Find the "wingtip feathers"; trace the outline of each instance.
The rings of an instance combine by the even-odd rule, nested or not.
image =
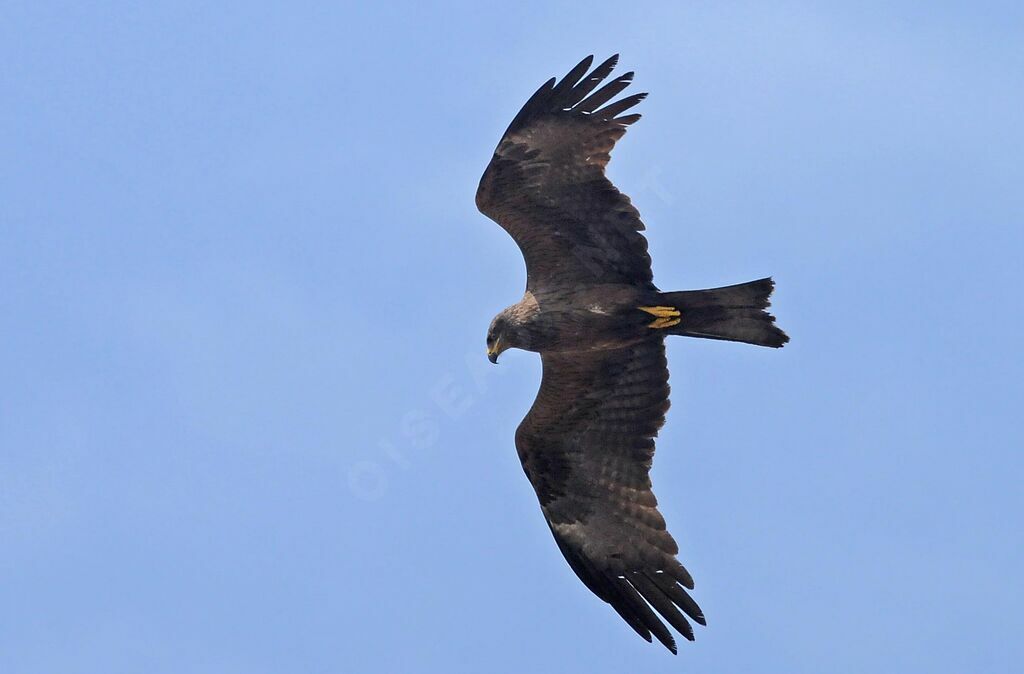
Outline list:
[[[553,77],[548,80],[531,96],[510,125],[506,133],[521,128],[540,115],[563,113],[592,116],[603,122],[612,122],[621,126],[631,125],[641,118],[637,114],[618,116],[644,99],[647,93],[637,94],[615,102],[608,103],[633,81],[635,73],[630,71],[611,80],[607,80],[618,63],[620,54],[614,54],[592,69],[594,58],[592,54],[585,57],[561,78]]]

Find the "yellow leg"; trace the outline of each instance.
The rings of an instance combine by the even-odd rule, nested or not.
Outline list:
[[[656,306],[646,307],[642,306],[637,308],[658,318],[676,318],[680,316],[680,312],[676,308],[667,306]]]
[[[655,329],[662,329],[671,327],[680,323],[682,318],[658,318],[647,326],[650,328]]]
[[[639,309],[657,318],[647,326],[653,329],[662,329],[674,326],[681,322],[681,312],[674,307],[660,306],[645,307],[641,306]]]

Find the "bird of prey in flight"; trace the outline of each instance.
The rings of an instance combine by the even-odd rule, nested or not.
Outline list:
[[[517,451],[558,547],[577,576],[648,642],[654,636],[675,654],[675,640],[662,619],[690,641],[694,638],[689,619],[705,625],[703,613],[688,592],[694,588],[692,576],[677,559],[678,547],[659,512],[649,476],[657,434],[670,404],[665,340],[670,335],[726,340],[779,348],[789,339],[766,310],[774,284],[770,278],[714,289],[662,292],[655,285],[639,212],[604,174],[613,146],[641,116],[626,113],[647,95],[640,93],[613,100],[632,82],[632,72],[607,81],[618,60],[615,55],[591,70],[593,57],[587,56],[560,81],[551,78],[532,95],[505,131],[481,179],[475,201],[481,211],[513,236],[526,260],[527,284],[523,299],[497,314],[487,332],[487,355],[493,363],[510,347],[541,353],[543,376],[536,400],[514,435]]]

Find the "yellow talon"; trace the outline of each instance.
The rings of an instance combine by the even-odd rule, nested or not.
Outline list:
[[[678,318],[681,314],[675,307],[659,306],[646,307],[642,306],[637,308],[654,316],[659,319],[663,319]]]
[[[681,318],[676,318],[660,317],[648,325],[649,328],[656,329],[662,329],[674,326],[681,322]]]

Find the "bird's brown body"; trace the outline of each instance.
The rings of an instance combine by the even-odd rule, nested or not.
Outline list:
[[[517,339],[508,346],[536,352],[572,352],[620,348],[654,336],[646,326],[652,318],[637,308],[649,303],[650,292],[633,286],[618,284],[603,284],[589,287],[531,291],[527,291],[521,301],[509,307],[499,314],[519,327]]]

